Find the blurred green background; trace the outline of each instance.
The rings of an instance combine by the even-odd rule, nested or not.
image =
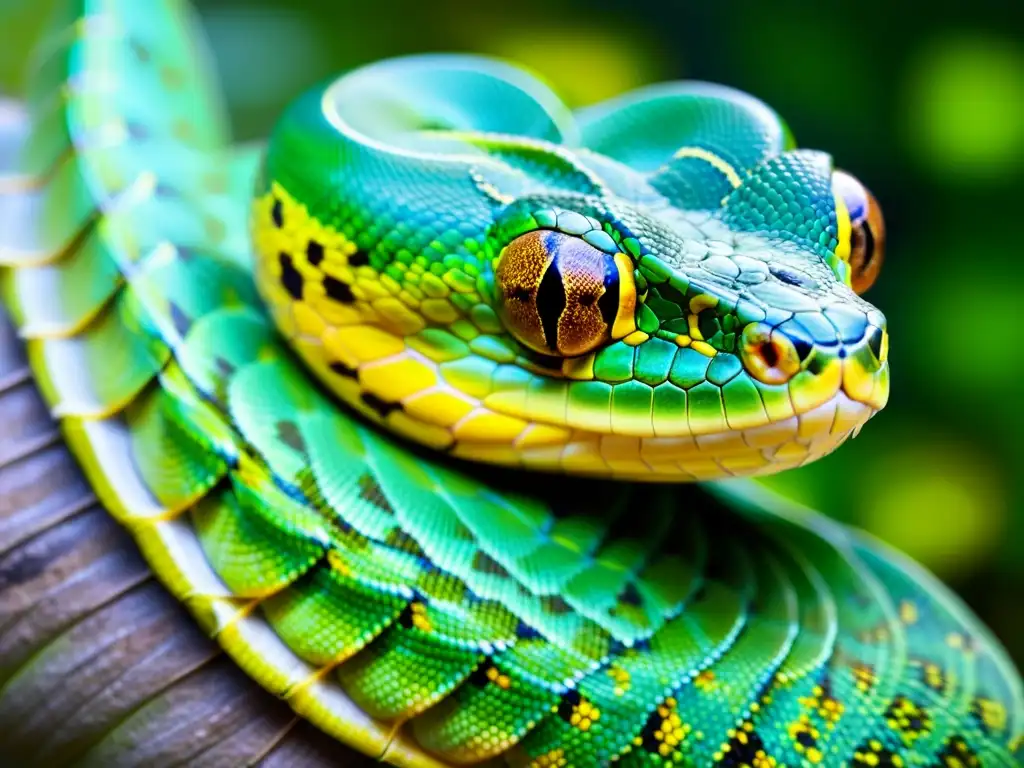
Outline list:
[[[967,600],[1024,665],[1024,477],[1024,410],[1020,403],[1024,366],[1024,193],[1024,27],[1020,3],[986,0],[963,3],[895,3],[878,0],[820,3],[738,0],[690,3],[655,0],[517,0],[501,3],[407,0],[199,0],[199,7],[229,99],[237,135],[246,139],[266,134],[280,108],[302,89],[340,70],[394,54],[439,50],[477,51],[515,59],[542,74],[574,105],[587,104],[647,82],[678,78],[713,80],[738,87],[765,99],[784,116],[802,145],[831,151],[839,164],[863,179],[881,201],[889,229],[889,261],[870,297],[890,318],[893,393],[889,407],[855,440],[828,459],[772,479],[769,483],[839,519],[865,528],[926,564]],[[0,0],[16,17],[14,39],[28,40],[42,15],[44,0]],[[0,49],[0,87],[15,89],[23,73],[24,50]]]

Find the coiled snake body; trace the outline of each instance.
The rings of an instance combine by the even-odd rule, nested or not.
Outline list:
[[[759,101],[722,87],[689,83],[653,87],[571,115],[541,83],[506,65],[474,57],[421,57],[374,64],[300,97],[281,118],[266,148],[232,148],[185,9],[177,2],[67,1],[41,46],[27,102],[33,130],[0,194],[0,257],[5,301],[20,327],[38,383],[103,504],[131,532],[156,573],[245,671],[330,735],[398,766],[499,761],[525,765],[1013,765],[1021,757],[1024,711],[1020,677],[987,631],[933,577],[876,543],[735,477],[794,467],[833,450],[884,405],[889,388],[884,316],[857,295],[875,279],[884,235],[874,199],[824,154],[795,149],[783,122]]]

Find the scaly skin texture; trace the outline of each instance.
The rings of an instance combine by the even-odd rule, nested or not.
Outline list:
[[[774,112],[750,97],[722,87],[687,83],[652,87],[572,116],[538,83],[503,64],[456,56],[392,61],[360,70],[299,99],[284,115],[271,139],[253,214],[257,281],[279,327],[314,372],[348,404],[397,433],[463,458],[567,472],[677,481],[774,472],[816,459],[834,449],[885,403],[889,391],[885,318],[850,290],[851,216],[833,186],[831,160],[821,153],[787,149],[786,130]],[[599,264],[593,288],[572,285],[593,277],[583,259]],[[575,342],[607,330],[594,348]],[[764,343],[779,360],[763,360]]]
[[[933,577],[875,542],[744,482],[654,485],[461,463],[388,435],[323,393],[275,330],[273,316],[310,367],[373,422],[460,455],[575,472],[684,478],[779,468],[828,449],[885,400],[884,321],[847,288],[842,221],[824,156],[782,151],[779,124],[735,121],[769,112],[732,92],[672,86],[664,110],[683,109],[699,127],[682,154],[643,132],[651,120],[622,103],[580,116],[584,145],[566,140],[571,119],[540,86],[496,63],[473,59],[405,61],[358,72],[296,103],[263,152],[231,148],[186,9],[178,3],[68,1],[42,45],[28,104],[33,126],[16,175],[0,180],[0,247],[5,301],[20,326],[39,385],[104,506],[131,531],[155,572],[245,671],[324,731],[394,765],[427,766],[487,761],[536,766],[655,765],[1010,766],[1021,760],[1024,708],[1020,676],[984,627]],[[778,323],[777,351],[791,408],[778,431],[734,401],[728,384],[779,375],[728,349],[752,322]],[[493,276],[541,281],[554,264],[565,278],[565,298],[619,292],[610,309],[563,327],[561,314],[534,313]],[[552,350],[576,350],[587,339],[599,341],[592,367],[530,352],[540,338]],[[429,136],[387,122],[395,97],[409,102]],[[659,405],[668,390],[687,410],[663,437]],[[591,393],[613,381],[610,405],[573,404],[577,383]],[[457,60],[462,102],[438,100]],[[257,177],[254,223],[259,259],[252,264],[246,224]],[[362,144],[339,140],[341,116],[363,132]],[[631,381],[651,388],[646,412],[626,389]],[[739,429],[765,439],[757,454],[740,446]],[[565,385],[569,406],[554,409],[544,397]],[[527,136],[440,135],[439,127]],[[698,120],[724,102],[733,119]],[[687,389],[672,378],[677,364],[695,379]],[[506,272],[506,244],[524,235]],[[340,111],[323,112],[325,92]]]

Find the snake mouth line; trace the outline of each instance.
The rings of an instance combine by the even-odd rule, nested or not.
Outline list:
[[[612,476],[624,479],[659,482],[677,482],[681,479],[700,481],[769,474],[801,466],[829,454],[858,433],[863,426],[879,409],[853,399],[840,389],[826,401],[802,413],[795,413],[783,419],[746,428],[698,435],[636,436],[575,431],[565,441],[555,445],[517,444],[507,445],[456,442],[448,452],[455,457],[506,465],[519,465],[530,469],[580,475]]]

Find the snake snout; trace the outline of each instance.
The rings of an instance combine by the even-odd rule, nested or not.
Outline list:
[[[814,336],[814,351],[806,366],[807,370],[835,385],[837,391],[841,390],[850,400],[869,406],[874,410],[880,410],[887,403],[889,386],[888,351],[888,335],[885,317],[876,309],[850,305],[836,305],[823,309],[819,317],[822,323],[809,323],[805,318],[800,322],[801,328],[814,327],[817,332]]]
[[[868,315],[869,322],[860,338],[853,342],[841,344],[840,353],[843,357],[843,373],[842,388],[849,398],[878,410],[884,407],[888,399],[889,387],[889,374],[888,355],[889,339],[884,317],[873,309]]]
[[[793,406],[798,413],[810,411],[844,394],[847,399],[878,410],[884,406],[888,396],[888,336],[884,317],[877,310],[835,305],[816,312],[800,312],[774,326],[761,322],[751,323],[744,328],[740,340],[740,356],[748,373],[764,385],[787,386]]]

